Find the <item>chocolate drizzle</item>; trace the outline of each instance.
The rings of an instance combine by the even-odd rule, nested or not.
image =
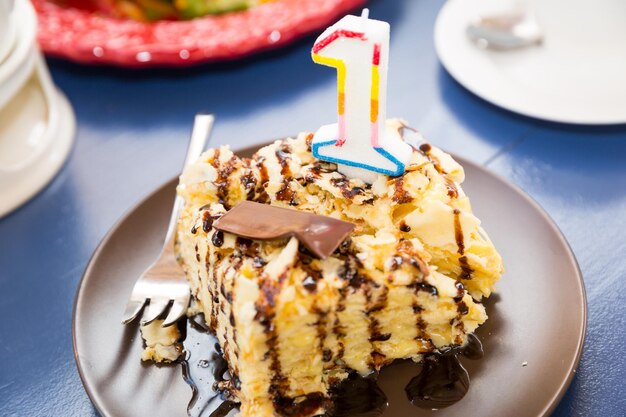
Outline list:
[[[423,152],[427,157],[432,149],[432,146],[428,143],[424,143],[419,146],[419,150]]]
[[[401,240],[397,246],[397,254],[392,258],[391,267],[392,271],[399,269],[403,264],[414,268],[417,273],[414,275],[417,280],[423,280],[423,278],[429,274],[428,265],[414,249],[412,242],[409,240]]]
[[[316,332],[318,343],[318,350],[322,353],[322,357],[324,362],[329,362],[332,357],[332,352],[324,348],[324,343],[326,339],[327,335],[327,328],[328,312],[323,310],[316,304],[312,307],[312,311],[316,314],[317,318],[316,322],[314,324],[316,328]]]
[[[269,317],[261,321],[264,327],[267,338],[266,342],[269,354],[270,364],[270,370],[272,374],[270,383],[269,392],[275,402],[279,402],[283,400],[288,389],[288,381],[287,377],[283,375],[280,360],[280,356],[278,348],[278,334],[276,333],[276,329],[272,322],[273,318]]]
[[[275,152],[276,157],[281,167],[282,182],[282,186],[276,194],[276,199],[280,201],[288,201],[290,205],[294,206],[298,205],[295,193],[291,187],[292,173],[289,166],[289,162],[291,149],[284,143],[281,148]]]
[[[427,331],[426,333],[427,328],[426,324],[422,317],[423,308],[419,305],[419,292],[423,291],[433,296],[437,296],[438,292],[436,287],[424,282],[415,282],[408,287],[415,289],[415,298],[412,306],[417,330],[415,340],[427,351],[431,351],[434,347],[432,341],[426,337]]]
[[[437,409],[449,406],[462,399],[469,389],[469,374],[458,359],[459,354],[473,360],[483,358],[483,349],[479,339],[471,333],[465,346],[448,350],[440,353],[427,355],[424,359],[421,372],[409,382],[405,389],[409,401],[418,407],[430,409]]]
[[[382,333],[380,324],[376,316],[376,313],[382,310],[387,306],[388,294],[388,287],[385,287],[374,303],[372,290],[375,286],[373,281],[369,281],[370,285],[365,286],[364,289],[366,301],[366,314],[369,320],[369,324],[368,328],[369,332],[369,340],[372,345],[371,350],[370,362],[369,364],[370,368],[378,370],[386,363],[386,356],[381,352],[378,349],[375,342],[381,342],[389,340],[391,337],[391,333]]]
[[[454,284],[457,290],[457,295],[453,299],[457,304],[457,309],[458,313],[457,315],[457,319],[460,323],[462,316],[468,314],[469,310],[468,306],[463,300],[465,293],[465,288],[462,282],[458,281]]]
[[[251,171],[241,176],[241,183],[247,192],[246,198],[249,200],[253,200],[255,196],[255,191],[257,183],[256,179]]]
[[[458,189],[456,185],[453,181],[446,177],[446,181],[447,193],[449,197],[454,198],[458,198],[459,192],[458,194]]]
[[[462,279],[468,280],[472,279],[472,277],[473,269],[470,267],[466,256],[461,256],[460,258],[459,256],[459,261],[461,268],[461,273],[459,277]]]
[[[460,209],[453,209],[454,218],[455,238],[457,245],[459,257],[459,263],[461,268],[461,272],[459,276],[460,279],[470,280],[472,277],[473,270],[470,266],[467,258],[465,255],[464,236],[463,231],[460,220]]]
[[[317,289],[317,282],[313,276],[311,275],[307,275],[305,279],[303,281],[303,286],[310,292],[315,292]]]
[[[350,186],[350,181],[344,176],[342,176],[338,178],[331,178],[330,182],[341,191],[343,197],[349,200],[353,200],[357,196],[364,195],[366,190],[362,187],[356,186]]]
[[[432,148],[430,144],[424,142],[419,148],[422,152],[428,159],[433,165],[437,172],[442,175],[446,183],[447,193],[450,198],[454,199],[458,198],[459,194],[458,189],[454,181],[449,178],[447,172],[442,168],[439,160],[433,155],[431,153]]]
[[[286,277],[287,272],[285,272],[279,277],[277,282],[264,275],[259,285],[261,296],[255,305],[256,309],[255,320],[263,326],[266,337],[265,343],[267,348],[266,357],[269,361],[270,378],[269,393],[276,409],[283,412],[287,415],[293,415],[296,405],[293,400],[288,398],[286,394],[289,388],[288,379],[283,373],[280,361],[280,352],[278,342],[278,335],[277,330],[274,324],[275,314],[275,296],[278,292],[281,284]],[[309,407],[308,403],[305,407]]]
[[[419,292],[425,292],[432,296],[438,296],[438,291],[436,287],[424,281],[425,277],[429,274],[428,266],[414,250],[411,242],[404,240],[398,246],[397,251],[397,255],[392,258],[391,267],[392,272],[405,264],[415,269],[414,273],[415,281],[407,287],[414,290],[414,300],[412,306],[413,312],[415,316],[416,330],[417,328],[415,339],[418,343],[421,351],[432,351],[434,347],[431,340],[426,335],[426,324],[422,317],[423,308],[419,304]]]
[[[413,304],[413,311],[415,316],[417,332],[415,339],[424,350],[425,351],[432,351],[434,348],[432,341],[426,337],[426,324],[422,317],[423,308],[419,304],[417,297]]]
[[[337,171],[333,171],[327,168],[327,164],[321,161],[316,160],[305,173],[304,180],[305,183],[314,183],[314,181],[321,178],[323,174],[330,174]]]
[[[404,182],[404,177],[402,176],[395,180],[394,185],[394,193],[392,197],[392,200],[399,204],[409,203],[414,200],[413,198],[403,186]]]
[[[271,200],[267,193],[266,189],[269,183],[269,176],[267,168],[265,165],[265,157],[256,157],[257,168],[259,169],[260,177],[259,186],[260,184],[260,190],[259,195],[256,200],[261,203],[267,203]]]
[[[346,337],[345,328],[342,324],[339,317],[339,313],[345,310],[345,305],[348,288],[344,287],[339,290],[339,297],[336,308],[335,320],[333,321],[332,331],[337,340],[338,350],[336,354],[336,360],[342,360],[345,352],[344,338]]]
[[[228,344],[228,340],[237,341],[237,327],[234,312],[235,292],[237,280],[231,280],[222,281],[220,286],[223,296],[227,303],[222,303],[222,307],[226,304],[228,308],[228,318],[230,327],[224,325],[224,338],[225,342],[224,347],[224,355],[231,354],[236,358],[239,358],[239,346],[235,343],[233,347]],[[242,258],[232,254],[230,255],[231,261],[235,259],[233,267],[234,271],[238,272],[240,269],[243,262]],[[233,365],[232,372],[237,382],[239,373],[239,369]],[[229,340],[227,332],[230,328],[231,334]],[[230,288],[226,288],[227,285]]]
[[[205,256],[205,269],[207,274],[208,280],[208,287],[209,295],[211,299],[211,312],[214,313],[213,304],[214,297],[215,299],[213,285],[216,266],[215,263],[211,266],[211,251],[209,246],[207,249]],[[214,314],[211,314],[211,317],[209,319],[209,326],[211,330],[215,331],[217,324],[216,319]]]
[[[453,212],[454,216],[455,238],[458,249],[458,253],[463,256],[465,250],[464,243],[464,236],[462,228],[460,221],[460,209],[454,209]]]
[[[295,199],[295,195],[294,191],[290,187],[290,181],[284,178],[281,188],[276,193],[276,199],[279,201],[288,201],[290,206],[297,206],[298,202]]]
[[[202,228],[205,233],[207,233],[211,230],[213,222],[214,219],[211,217],[209,212],[208,210],[203,213],[202,222]]]
[[[225,163],[220,163],[220,148],[215,149],[212,164],[217,172],[217,177],[214,182],[217,188],[216,193],[219,203],[223,205],[225,209],[229,209],[230,207],[228,199],[229,193],[229,178],[235,169],[239,159],[234,155]]]
[[[459,192],[458,194],[458,189],[455,183],[446,176],[445,179],[446,183],[447,193],[449,197],[454,199],[458,198]]]
[[[318,283],[323,277],[322,272],[314,267],[312,264],[313,261],[311,257],[301,252],[298,253],[299,261],[298,265],[305,273],[305,277],[302,282],[303,286],[308,291],[312,293],[316,292]]]
[[[432,296],[438,296],[438,291],[436,287],[430,284],[422,282],[417,282],[410,285],[408,286],[415,289],[415,291],[422,291],[426,292]]]
[[[216,230],[213,234],[211,240],[212,244],[217,247],[221,247],[223,245],[224,241],[224,234],[221,230]]]

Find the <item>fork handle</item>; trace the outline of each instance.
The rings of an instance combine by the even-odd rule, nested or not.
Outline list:
[[[212,114],[199,113],[195,117],[192,132],[185,159],[183,170],[188,166],[197,160],[205,147],[211,132],[215,118]],[[175,200],[174,205],[168,227],[163,251],[174,250],[174,237],[180,212],[184,205],[184,199],[177,194]]]

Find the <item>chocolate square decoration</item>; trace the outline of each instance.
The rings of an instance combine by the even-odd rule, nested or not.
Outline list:
[[[319,215],[308,212],[289,209],[248,201],[240,203],[219,219],[213,225],[216,229],[250,239],[265,240],[284,238],[294,236],[308,249],[317,256],[322,259],[329,257],[346,238],[356,226],[352,223],[326,216]]]

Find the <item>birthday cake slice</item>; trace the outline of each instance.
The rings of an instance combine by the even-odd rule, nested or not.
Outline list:
[[[352,371],[365,375],[397,359],[421,360],[424,354],[466,343],[467,337],[488,318],[479,299],[490,294],[503,269],[500,257],[472,212],[469,200],[461,188],[465,171],[449,155],[426,143],[413,146],[404,173],[394,177],[378,173],[371,184],[341,174],[335,164],[316,159],[312,153],[313,134],[302,133],[295,139],[286,139],[261,148],[252,158],[239,158],[226,147],[209,150],[183,172],[177,192],[186,200],[177,235],[177,253],[189,280],[193,297],[220,345],[232,377],[225,388],[241,405],[241,415],[258,417],[280,415],[315,416],[333,408],[329,400],[332,389]],[[304,213],[313,213],[353,224],[352,230],[331,255],[323,259],[305,247],[297,237],[256,240],[217,230],[221,218],[246,200]],[[388,126],[402,132],[402,124],[391,121]],[[246,218],[238,220],[245,232]]]

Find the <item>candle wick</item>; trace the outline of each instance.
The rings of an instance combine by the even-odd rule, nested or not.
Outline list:
[[[364,8],[362,11],[361,17],[364,19],[368,19],[369,17],[369,10],[368,8]]]

